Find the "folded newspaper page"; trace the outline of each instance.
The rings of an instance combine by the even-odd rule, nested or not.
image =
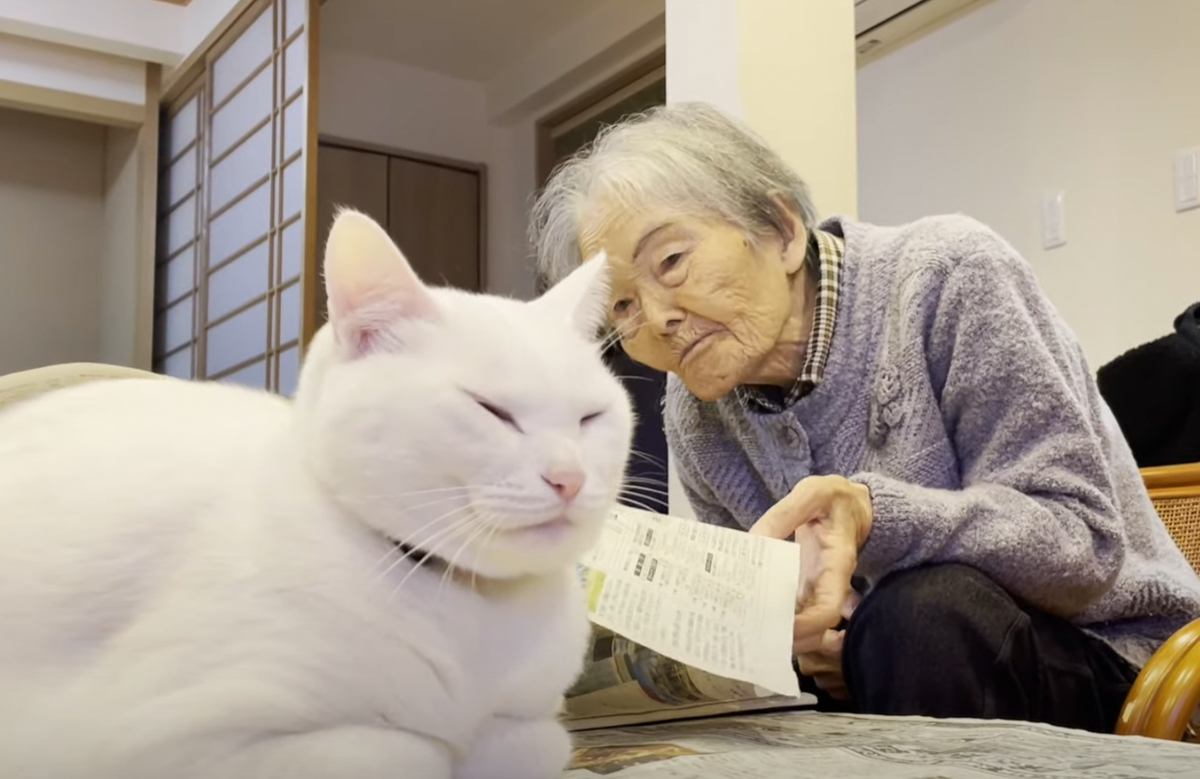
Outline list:
[[[633,642],[604,628],[595,627],[583,672],[566,696],[562,721],[572,731],[764,710],[794,709],[816,704],[816,698],[808,694],[797,698],[778,695],[751,683],[721,677],[686,665]]]
[[[877,717],[794,712],[748,715],[576,733],[574,759],[564,776],[571,779],[602,776],[614,779],[687,779],[691,777],[721,777],[725,779],[774,779],[880,777],[891,779],[1128,779],[1180,779],[1200,776],[1200,746],[1124,736],[1100,735],[1039,724],[980,720],[937,720],[915,717]]]
[[[692,521],[617,506],[597,544],[583,560],[591,622],[656,653],[703,672],[791,698],[799,696],[798,681],[792,665],[792,629],[800,572],[800,553],[795,544]],[[686,683],[703,685],[726,684],[711,679],[688,676]]]

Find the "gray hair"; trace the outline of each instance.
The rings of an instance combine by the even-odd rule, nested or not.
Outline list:
[[[549,284],[561,279],[583,260],[578,238],[584,229],[594,229],[615,212],[634,213],[652,208],[695,217],[723,219],[753,237],[791,232],[780,203],[799,215],[807,229],[816,225],[817,215],[804,181],[752,131],[704,103],[684,103],[658,107],[604,128],[590,145],[558,166],[533,206],[528,236],[536,251],[538,271]],[[607,213],[597,211],[602,203]]]

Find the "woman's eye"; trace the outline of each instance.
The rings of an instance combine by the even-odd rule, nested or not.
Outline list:
[[[627,313],[632,304],[632,301],[627,299],[617,300],[613,307],[613,312],[617,315],[622,315]]]
[[[660,274],[666,273],[675,268],[682,260],[685,255],[681,252],[677,252],[666,257],[662,262],[659,267]]]

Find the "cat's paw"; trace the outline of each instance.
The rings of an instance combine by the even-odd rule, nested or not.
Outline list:
[[[568,733],[558,722],[551,719],[529,720],[493,716],[481,727],[469,751],[455,770],[455,779],[550,779],[561,776],[570,758],[571,742]]]

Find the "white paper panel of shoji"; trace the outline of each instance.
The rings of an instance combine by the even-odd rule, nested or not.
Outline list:
[[[298,346],[293,346],[279,354],[278,383],[278,391],[285,396],[293,395],[297,386],[300,363]]]
[[[197,174],[197,149],[193,147],[173,163],[163,175],[162,192],[165,202],[160,203],[168,207],[179,203],[183,197],[190,193],[196,188]]]
[[[195,269],[194,265],[195,249],[194,244],[163,265],[158,266],[156,270],[156,302],[160,306],[175,300],[194,288],[195,278]]]
[[[307,57],[308,53],[306,35],[302,34],[284,48],[284,87],[283,94],[285,98],[290,97],[304,86],[307,76]]]
[[[212,116],[210,159],[217,160],[235,143],[259,123],[267,120],[273,110],[273,66],[268,66],[240,91],[227,103],[219,108]]]
[[[280,214],[281,221],[285,221],[292,216],[300,212],[304,205],[305,185],[305,167],[303,155],[293,161],[285,167],[282,176],[282,208]]]
[[[271,56],[274,46],[274,12],[269,6],[242,34],[237,41],[230,45],[214,62],[212,70],[212,105],[218,105],[252,72]]]
[[[281,160],[286,160],[303,149],[306,136],[306,126],[305,122],[306,102],[305,98],[301,96],[288,105],[284,111],[283,120],[283,140],[281,154]]]
[[[219,216],[210,223],[209,234],[209,267],[216,266],[240,249],[265,236],[270,226],[270,182],[265,182],[255,190]]]
[[[173,116],[167,120],[169,124],[166,147],[163,151],[165,161],[175,157],[189,144],[195,139],[198,126],[200,94],[193,97]]]
[[[194,195],[185,199],[170,212],[162,226],[165,230],[165,235],[161,236],[160,246],[166,256],[172,255],[195,237],[196,205],[196,196]]]
[[[220,379],[224,383],[237,384],[259,389],[266,389],[266,360],[260,360]]]
[[[218,211],[252,185],[269,175],[271,166],[271,126],[266,124],[212,168],[210,182],[210,207],[212,213]]]
[[[300,294],[300,285],[298,281],[281,292],[279,299],[280,311],[280,323],[278,341],[280,345],[299,339],[300,334],[301,305]]]
[[[264,301],[209,329],[207,334],[206,367],[206,375],[213,376],[265,351],[267,328],[267,300]]]
[[[281,247],[281,278],[289,279],[300,274],[303,261],[304,245],[304,219],[299,219],[288,225],[282,232]]]
[[[192,339],[193,313],[193,295],[179,301],[166,310],[159,313],[156,318],[154,332],[156,344],[155,352],[160,355],[178,348]]]
[[[162,360],[158,367],[159,371],[169,376],[185,379],[193,378],[192,362],[193,348],[189,346],[174,353]]]
[[[284,23],[285,37],[289,36],[306,23],[307,5],[306,0],[287,0],[284,4],[284,14],[285,18]]]
[[[268,289],[269,255],[269,242],[265,241],[210,274],[208,293],[208,321],[213,321],[255,298],[264,295]],[[258,337],[260,342],[265,341],[265,332]]]

